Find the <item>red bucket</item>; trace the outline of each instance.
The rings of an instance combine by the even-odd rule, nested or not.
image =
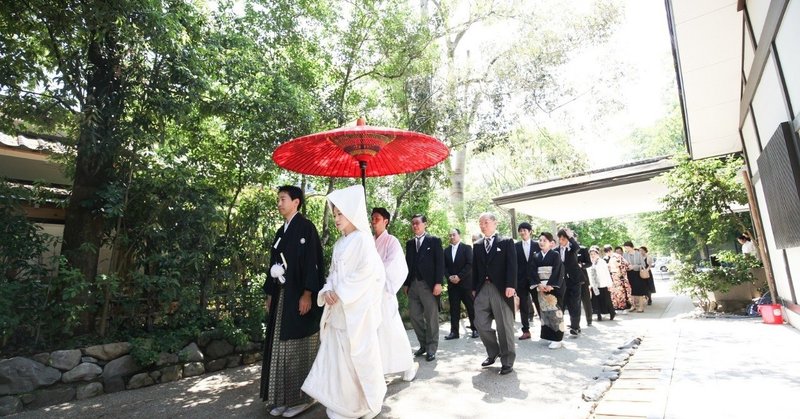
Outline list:
[[[764,305],[759,305],[758,308],[759,312],[761,315],[764,323],[771,324],[783,324],[783,320],[781,308],[781,305],[777,304],[768,304]]]

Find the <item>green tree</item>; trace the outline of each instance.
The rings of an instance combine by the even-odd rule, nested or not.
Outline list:
[[[1,128],[11,131],[22,127],[68,133],[74,140],[75,157],[69,170],[74,182],[67,210],[62,251],[69,263],[92,282],[97,276],[98,251],[109,228],[117,227],[126,207],[130,182],[145,171],[149,161],[138,158],[143,154],[158,149],[165,170],[188,163],[222,189],[229,216],[242,188],[269,169],[263,154],[280,138],[307,131],[315,122],[309,110],[315,106],[315,51],[305,40],[309,35],[297,20],[311,21],[324,12],[324,3],[248,2],[244,17],[230,12],[232,3],[221,2],[219,14],[190,2],[178,0],[143,1],[139,0],[66,2],[55,8],[51,2],[33,1],[5,3],[0,14],[3,23],[0,38],[3,51],[18,51],[0,56],[0,102],[4,110],[0,117]],[[94,326],[90,305],[83,326],[90,331]]]
[[[699,252],[703,260],[707,258],[706,245],[721,243],[730,240],[732,231],[748,231],[750,223],[748,213],[734,211],[734,207],[747,205],[747,195],[738,177],[744,163],[740,157],[731,155],[724,158],[699,160],[692,160],[686,156],[679,157],[677,166],[660,178],[668,185],[668,194],[661,199],[665,207],[664,212],[648,215],[645,219],[651,228],[650,239],[659,245],[672,249],[681,255],[688,256]]]
[[[667,156],[674,156],[687,152],[684,131],[684,125],[682,112],[677,102],[667,115],[658,121],[653,126],[643,129],[638,129],[633,132],[625,142],[631,146],[625,148],[630,151],[626,155],[627,161],[636,161],[654,157]]]
[[[569,223],[568,225],[577,235],[581,244],[588,247],[595,245],[601,248],[607,244],[614,246],[619,246],[630,238],[627,226],[619,220],[615,218],[602,218],[586,221]]]

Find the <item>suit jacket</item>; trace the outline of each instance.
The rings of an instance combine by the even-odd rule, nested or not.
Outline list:
[[[551,275],[548,279],[548,285],[559,289],[562,296],[566,290],[565,286],[563,265],[558,252],[551,249],[545,255],[540,251],[537,252],[533,258],[533,271],[534,273],[530,285],[534,286],[539,284],[541,281],[538,275],[538,268],[540,267],[547,266],[552,267]]]
[[[580,246],[574,238],[569,238],[569,248],[565,252],[565,256],[563,264],[567,285],[578,285],[585,281],[582,270],[578,260],[578,253],[580,249]],[[560,248],[556,246],[553,250],[560,255]]]
[[[317,299],[317,294],[324,284],[323,251],[315,225],[298,212],[293,218],[285,232],[282,225],[276,232],[270,252],[270,266],[283,261],[279,255],[283,254],[287,264],[285,273],[286,283],[281,285],[276,278],[268,277],[264,285],[264,292],[272,297],[270,312],[276,314],[281,286],[284,291],[284,303],[282,313],[280,340],[298,339],[310,336],[319,331],[319,325],[323,309],[314,303]],[[304,315],[299,315],[299,300],[306,289],[312,292],[310,311]]]
[[[530,245],[529,257],[526,261],[522,241],[516,243],[515,245],[517,264],[517,285],[519,289],[527,289],[533,277],[536,273],[533,267],[533,262],[535,254],[541,250],[538,243],[531,240]]]
[[[517,282],[517,261],[516,250],[513,240],[496,235],[488,252],[484,249],[486,237],[479,240],[473,245],[473,290],[478,294],[487,281],[492,283],[507,302],[513,308],[514,302],[513,298],[505,298],[505,288],[516,288]]]
[[[405,282],[403,286],[410,286],[413,281],[419,279],[425,281],[432,292],[435,284],[439,283],[444,285],[444,258],[442,245],[441,241],[438,237],[426,234],[420,246],[419,252],[417,251],[415,237],[406,242],[406,261],[409,272]]]
[[[472,275],[473,251],[471,247],[462,242],[458,245],[454,261],[452,255],[452,245],[447,246],[444,251],[445,278],[454,275],[458,275],[461,280],[458,284],[449,283],[449,286],[459,286],[469,291],[472,291]]]
[[[583,281],[588,284],[589,278],[588,269],[593,266],[587,247],[580,246],[577,256],[577,260],[581,269],[581,273],[583,277]]]

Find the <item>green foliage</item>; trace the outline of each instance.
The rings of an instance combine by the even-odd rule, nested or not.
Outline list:
[[[732,239],[737,232],[748,231],[750,223],[748,213],[734,212],[733,207],[747,204],[747,195],[739,179],[743,163],[741,157],[731,156],[721,159],[692,160],[686,156],[678,157],[677,166],[661,178],[668,186],[668,193],[662,200],[666,209],[662,212],[645,216],[644,220],[650,227],[650,240],[661,247],[670,249],[683,256],[689,256],[699,253],[704,254],[706,245],[723,243]]]
[[[752,283],[756,280],[752,273],[752,269],[762,267],[761,261],[751,256],[727,251],[717,253],[717,257],[722,266],[715,266],[708,268],[685,261],[678,263],[675,271],[675,291],[686,292],[695,299],[700,301],[701,307],[708,310],[710,306],[709,293],[716,292],[726,292],[735,286],[746,283]]]
[[[665,117],[658,121],[652,126],[647,128],[635,130],[625,142],[631,145],[625,148],[630,151],[626,155],[626,161],[636,161],[654,157],[667,156],[674,156],[683,154],[687,152],[684,131],[684,125],[682,113],[679,104],[675,103],[669,113]]]
[[[620,246],[631,237],[626,226],[616,218],[605,218],[567,224],[577,235],[581,245],[588,247],[596,245],[601,248],[607,244],[614,246]]]

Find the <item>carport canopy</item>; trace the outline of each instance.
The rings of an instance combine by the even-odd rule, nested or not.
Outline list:
[[[494,203],[503,209],[558,222],[578,221],[658,211],[664,208],[659,200],[667,194],[667,186],[657,177],[675,167],[675,162],[665,156],[632,163],[586,172],[563,178],[534,183],[494,198]]]

